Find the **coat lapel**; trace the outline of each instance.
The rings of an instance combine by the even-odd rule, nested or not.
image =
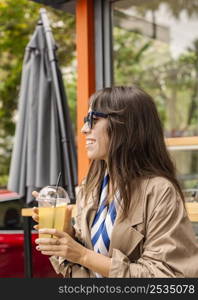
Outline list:
[[[125,255],[129,256],[144,237],[144,235],[142,234],[133,227],[144,222],[143,210],[144,198],[144,194],[145,188],[148,182],[148,179],[142,182],[140,191],[136,191],[131,201],[131,205],[129,209],[128,217],[121,221],[120,220],[121,210],[120,206],[117,212],[117,216],[114,225],[111,237],[110,245],[109,250],[109,255],[112,256],[112,252],[114,248],[119,250],[125,254]]]
[[[118,209],[117,214],[112,233],[111,238],[109,250],[110,257],[114,248],[119,250],[128,256],[136,247],[144,237],[141,233],[134,228],[137,225],[143,223],[143,213],[144,187],[148,181],[146,179],[141,186],[141,195],[138,195],[138,193],[134,193],[131,206],[129,210],[129,214],[127,218],[121,221],[120,222],[121,208]],[[83,239],[85,242],[85,246],[90,249],[94,249],[91,241],[91,226],[93,222],[98,206],[98,196],[95,190],[92,196],[88,200],[86,206],[83,208],[81,218],[82,216],[82,227]]]
[[[82,215],[82,224],[83,230],[82,228],[82,233],[84,233],[83,240],[85,241],[85,245],[90,249],[93,249],[93,246],[91,240],[91,226],[93,222],[98,206],[98,200],[97,202],[98,195],[97,197],[96,191],[94,191],[92,196],[88,199],[86,206],[83,208]]]
[[[112,252],[114,248],[119,250],[128,256],[136,247],[143,238],[144,236],[134,228],[132,227],[143,222],[143,217],[139,210],[139,212],[138,213],[134,215],[134,218],[130,218],[128,217],[125,219],[121,221],[119,220],[120,212],[118,215],[114,224],[113,230],[112,232],[109,250],[109,255],[112,256]]]
[[[125,221],[118,224],[115,224],[112,233],[110,245],[109,250],[109,254],[111,258],[113,249],[117,249],[124,253],[125,255],[129,256],[139,243],[144,237],[142,234],[132,227],[130,222],[126,219],[125,220]]]

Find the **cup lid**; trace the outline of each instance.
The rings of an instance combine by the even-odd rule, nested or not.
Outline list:
[[[66,199],[67,203],[69,203],[70,202],[68,194],[65,190],[65,189],[59,186],[58,187],[54,186],[47,186],[43,188],[42,188],[39,193],[37,198],[35,199],[38,201],[43,200],[41,201],[45,200],[49,201],[50,200],[54,201],[56,199]]]

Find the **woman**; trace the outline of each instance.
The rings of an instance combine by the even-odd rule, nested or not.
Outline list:
[[[184,198],[175,174],[174,168],[166,149],[162,128],[155,105],[151,97],[141,89],[136,86],[106,88],[95,93],[90,99],[90,107],[82,131],[86,139],[87,154],[91,162],[87,176],[81,185],[77,197],[77,214],[74,227],[69,223],[64,233],[53,229],[41,229],[40,232],[53,234],[58,238],[37,239],[37,249],[45,255],[51,255],[50,259],[57,273],[61,273],[66,277],[198,277],[198,245],[185,209]],[[35,214],[33,218],[38,221],[38,210],[34,208]]]

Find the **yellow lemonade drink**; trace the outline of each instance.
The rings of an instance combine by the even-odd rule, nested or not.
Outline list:
[[[39,207],[39,229],[44,228],[55,228],[58,230],[63,231],[65,219],[67,205],[66,203],[64,204],[59,204],[55,207]],[[39,237],[41,238],[52,237],[50,236],[52,235],[48,234],[39,233]]]
[[[64,225],[66,214],[67,204],[62,204],[58,205],[55,209],[55,217],[54,228],[55,228],[60,231],[63,231],[64,227]]]
[[[69,197],[66,191],[61,187],[57,185],[55,186],[47,186],[42,188],[39,193],[36,200],[38,201],[39,215],[39,229],[46,228],[54,228],[60,231],[63,231],[65,222],[67,217],[67,204],[71,202],[70,201]],[[39,233],[39,237],[52,237],[50,236],[52,235],[48,234]],[[70,221],[70,217],[68,221],[69,223]]]

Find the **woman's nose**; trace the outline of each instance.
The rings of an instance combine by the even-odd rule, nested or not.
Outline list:
[[[86,121],[81,129],[81,133],[85,134],[89,132],[90,132],[91,129],[89,127],[87,122]]]

